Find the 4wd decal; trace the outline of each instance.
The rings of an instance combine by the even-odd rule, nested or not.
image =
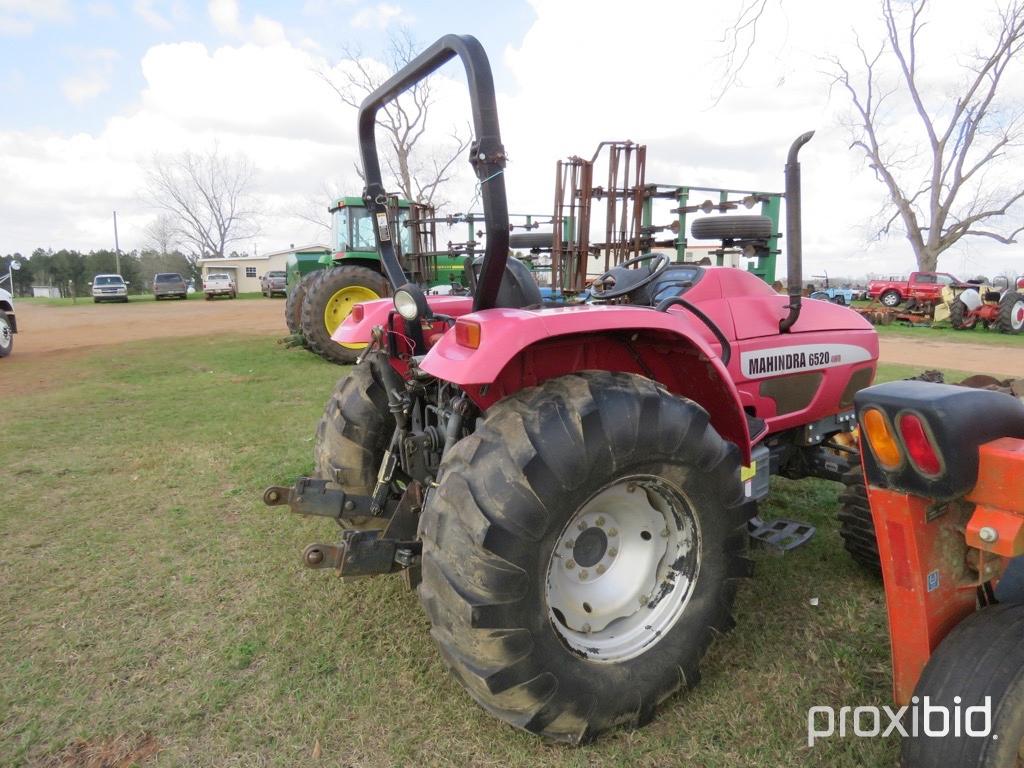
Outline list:
[[[868,361],[872,358],[868,350],[860,346],[844,344],[809,344],[741,352],[741,374],[748,379],[757,379],[797,372],[817,370],[830,367]]]

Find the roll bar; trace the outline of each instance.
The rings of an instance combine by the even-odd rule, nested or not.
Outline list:
[[[465,67],[470,97],[475,137],[470,149],[470,162],[479,181],[487,238],[484,259],[478,280],[473,306],[474,311],[490,308],[495,304],[508,256],[509,226],[507,200],[503,173],[507,156],[501,141],[492,72],[484,49],[476,38],[466,35],[446,35],[434,43],[369,95],[360,106],[358,118],[359,144],[365,179],[364,200],[373,217],[380,258],[393,292],[408,282],[396,253],[395,244],[399,234],[390,231],[387,212],[387,195],[382,180],[376,140],[377,113],[386,104],[427,77],[457,55]]]

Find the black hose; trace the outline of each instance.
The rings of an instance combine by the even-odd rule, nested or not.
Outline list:
[[[720,343],[722,350],[720,358],[724,366],[728,366],[732,352],[730,343],[719,327],[704,313],[691,303],[679,296],[664,298],[656,307],[657,311],[666,312],[672,305],[679,305],[693,314],[705,324]]]

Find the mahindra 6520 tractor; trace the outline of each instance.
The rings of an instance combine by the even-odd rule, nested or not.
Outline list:
[[[857,314],[828,302],[801,300],[799,150],[811,133],[795,140],[786,167],[788,297],[742,269],[673,263],[662,253],[647,253],[613,267],[594,281],[588,304],[546,305],[524,265],[509,257],[504,164],[491,71],[483,49],[473,37],[445,36],[367,98],[359,113],[360,148],[380,258],[392,287],[393,298],[359,304],[334,334],[335,342],[368,345],[355,369],[337,385],[316,432],[316,477],[265,491],[265,502],[335,519],[342,529],[340,542],[308,546],[304,563],[351,577],[402,572],[417,589],[443,657],[471,695],[494,716],[547,738],[579,743],[615,725],[645,723],[663,698],[698,681],[698,664],[716,633],[729,630],[736,582],[750,571],[744,554],[750,531],[771,541],[806,538],[808,527],[784,521],[760,524],[755,503],[767,494],[770,474],[838,479],[855,464],[853,396],[873,381],[878,347],[875,330]],[[480,182],[487,237],[484,259],[470,263],[476,281],[473,296],[427,296],[407,279],[394,252],[398,234],[389,224],[375,138],[376,114],[383,105],[457,55],[466,68],[476,137],[469,159]],[[872,548],[871,520],[861,536]]]

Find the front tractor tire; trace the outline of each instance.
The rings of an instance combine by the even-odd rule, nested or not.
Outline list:
[[[715,635],[729,630],[737,580],[749,574],[745,525],[752,512],[741,493],[739,451],[716,433],[700,405],[674,396],[649,379],[622,373],[590,372],[562,377],[522,391],[492,406],[472,434],[449,449],[438,473],[438,487],[426,500],[419,528],[423,543],[421,599],[443,658],[474,699],[491,714],[519,728],[559,741],[582,744],[615,725],[639,726],[651,719],[658,704],[678,690],[698,683],[698,665]]]
[[[950,323],[953,328],[959,330],[970,330],[975,328],[977,324],[977,315],[973,314],[964,302],[958,298],[951,303],[950,308]]]
[[[301,330],[311,350],[330,361],[339,364],[350,364],[356,361],[365,344],[338,344],[331,339],[332,334],[348,315],[355,304],[378,299],[388,294],[388,284],[384,276],[366,267],[347,265],[334,267],[315,273],[318,277],[308,286],[301,310]]]
[[[844,475],[842,481],[844,488],[839,498],[839,509],[837,515],[840,526],[839,532],[847,551],[855,562],[874,576],[881,576],[881,564],[876,535],[863,471],[858,460]]]

